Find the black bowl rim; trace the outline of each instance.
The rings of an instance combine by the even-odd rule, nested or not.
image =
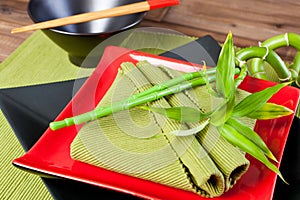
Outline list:
[[[54,32],[67,35],[80,36],[91,36],[104,34],[108,34],[117,33],[131,28],[135,26],[141,22],[147,13],[148,12],[141,12],[139,17],[135,22],[123,27],[120,29],[115,31],[107,32],[95,32],[91,33],[75,32],[71,32],[59,30],[56,27],[47,29],[45,30],[50,30]],[[33,1],[34,0],[30,0],[27,6],[27,12],[29,16],[34,23],[38,23],[42,21],[39,21],[33,16],[31,10],[30,12],[30,7]],[[135,14],[140,14],[138,13],[137,13]]]

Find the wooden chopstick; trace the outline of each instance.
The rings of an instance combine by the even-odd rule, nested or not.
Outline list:
[[[179,0],[149,0],[145,1],[116,7],[110,9],[91,12],[75,15],[67,17],[51,20],[30,25],[12,29],[11,33],[17,33],[37,30],[44,29],[73,24],[79,23],[86,22],[99,19],[119,16],[136,13],[143,12],[159,8],[179,4]]]

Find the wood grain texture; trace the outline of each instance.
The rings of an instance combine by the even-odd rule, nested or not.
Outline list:
[[[151,10],[141,24],[142,27],[161,27],[175,30],[187,35],[200,37],[209,34],[220,42],[224,42],[226,36],[229,31],[233,32],[234,42],[236,46],[243,47],[253,45],[257,45],[259,41],[263,41],[272,36],[288,32],[292,32],[300,34],[300,1],[288,0],[230,0],[226,1],[222,0],[182,0],[180,5],[165,9]],[[10,34],[11,29],[32,23],[27,14],[27,4],[29,0],[0,0],[0,63],[11,54],[32,32],[17,34]],[[291,60],[296,50],[289,48],[283,48],[278,51],[285,60]]]

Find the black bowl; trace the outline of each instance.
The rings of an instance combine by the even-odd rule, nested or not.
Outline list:
[[[78,66],[82,66],[83,62],[92,49],[112,35],[128,30],[139,24],[145,15],[145,12],[133,14],[110,18],[101,19],[83,23],[75,24],[48,29],[44,29],[43,32],[54,42],[68,53],[71,62]],[[30,0],[27,11],[30,17],[35,23],[69,16],[77,14],[107,9],[123,5],[143,1],[141,0],[110,0],[106,1],[96,0]],[[86,67],[95,67],[101,56],[101,55],[92,59],[90,64],[85,63]]]

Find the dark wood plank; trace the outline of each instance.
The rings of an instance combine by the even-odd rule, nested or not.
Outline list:
[[[160,8],[162,9],[153,10],[150,12],[148,12],[146,17],[144,18],[146,19],[159,22],[162,21],[169,9],[170,8]]]
[[[298,13],[300,6],[300,1],[259,0],[228,0],[230,1],[218,0],[209,1],[201,0],[190,0],[188,1],[182,1],[180,5],[170,8],[163,20],[160,20],[161,24],[155,24],[158,26],[168,27],[168,26],[181,31],[185,34],[196,36],[201,36],[202,32],[206,32],[214,36],[219,42],[223,42],[225,36],[229,31],[233,31],[235,45],[241,47],[256,45],[261,41],[276,35],[288,32],[300,33],[300,16]],[[294,55],[295,51],[289,48],[283,48],[278,51],[284,59],[291,60]]]
[[[21,34],[12,34],[10,33],[11,29],[31,23],[32,23],[30,19],[27,14],[27,0],[0,0],[0,56],[0,62],[1,62],[7,58],[22,42],[32,34],[32,32],[23,33]]]
[[[180,5],[172,8],[165,17],[163,21],[167,23],[175,23],[179,25],[187,25],[194,28],[206,29],[214,32],[225,33],[230,30],[237,36],[260,41],[277,34],[288,32],[299,32],[300,26],[300,16],[296,13],[298,13],[299,8],[293,4],[284,4],[280,1],[272,1],[276,3],[271,4],[264,1],[254,0],[250,1],[246,0],[236,0],[226,1],[226,3],[222,0],[207,1],[201,0],[185,1]]]

